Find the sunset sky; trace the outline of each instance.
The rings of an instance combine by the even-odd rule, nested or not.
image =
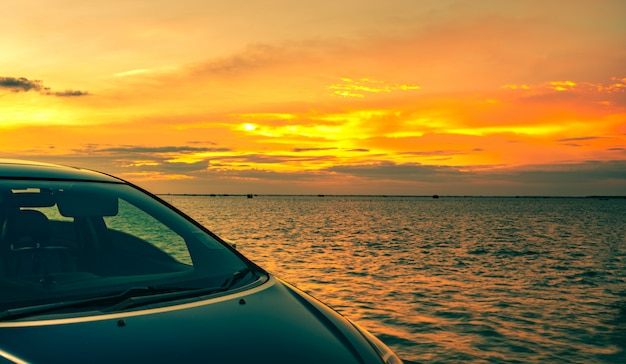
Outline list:
[[[228,0],[91,0],[7,0],[0,2],[0,156],[80,166],[115,174],[157,193],[201,193],[453,195],[626,195],[626,0],[489,0],[467,1],[439,0]]]

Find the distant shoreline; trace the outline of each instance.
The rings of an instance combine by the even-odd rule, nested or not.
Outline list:
[[[448,198],[491,198],[534,199],[545,199],[552,198],[556,199],[565,198],[590,199],[626,199],[626,195],[622,196],[604,196],[600,195],[580,196],[562,196],[538,195],[502,196],[456,195],[375,195],[371,194],[363,195],[341,194],[235,194],[183,193],[159,193],[158,196],[172,196],[225,197],[241,197],[252,198],[249,196],[258,197],[318,197],[322,198],[327,197],[357,197],[380,198],[425,198],[429,199]]]

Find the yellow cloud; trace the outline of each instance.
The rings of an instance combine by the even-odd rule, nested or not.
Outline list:
[[[278,120],[291,120],[296,118],[296,116],[292,114],[286,113],[244,113],[240,114],[233,115],[242,119],[260,119],[269,120],[273,119]]]
[[[530,86],[523,84],[518,85],[516,84],[507,84],[509,85],[505,85],[501,86],[501,88],[510,89],[522,89],[526,90],[530,89]]]
[[[375,80],[367,78],[363,78],[359,80],[355,80],[348,78],[342,78],[343,83],[335,84],[328,87],[331,90],[333,90],[332,94],[336,96],[364,98],[366,93],[387,93],[398,90],[402,91],[417,90],[421,88],[419,85],[389,83],[385,81]]]
[[[551,88],[557,91],[565,91],[569,90],[573,88],[577,85],[575,82],[571,81],[553,81],[555,82],[550,82],[550,88]]]

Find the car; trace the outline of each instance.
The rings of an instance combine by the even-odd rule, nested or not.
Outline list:
[[[131,183],[108,174],[80,168],[28,161],[0,160],[0,363],[175,363],[402,363],[401,359],[375,336],[313,297],[268,272],[244,256],[234,246],[157,196]]]

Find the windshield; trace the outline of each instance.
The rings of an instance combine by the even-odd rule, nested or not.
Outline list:
[[[250,272],[251,263],[221,243],[213,236],[155,198],[131,186],[114,183],[24,180],[0,180],[0,311],[110,295],[146,286],[156,293],[188,289],[200,292],[207,288],[221,287],[222,291],[245,283],[240,272]],[[238,285],[233,284],[233,277],[237,277]]]

